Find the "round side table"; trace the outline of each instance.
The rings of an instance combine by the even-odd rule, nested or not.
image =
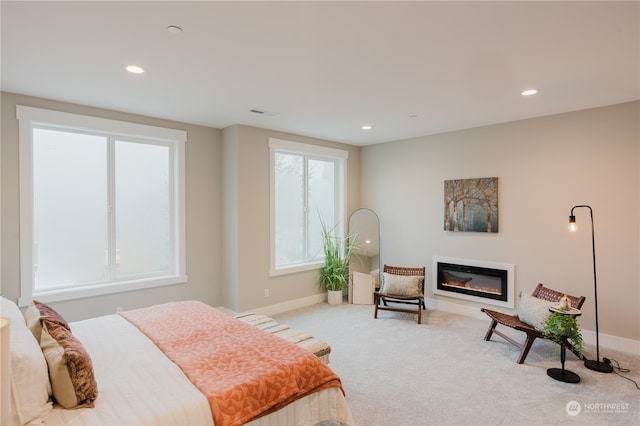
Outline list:
[[[564,342],[564,336],[561,340],[560,348],[561,368],[550,368],[546,371],[548,376],[560,381],[568,383],[576,383],[580,382],[580,377],[575,373],[565,369],[566,349]],[[550,307],[549,310],[553,312],[576,317],[581,315],[581,311],[577,309],[572,308],[568,310],[562,310],[558,307]]]

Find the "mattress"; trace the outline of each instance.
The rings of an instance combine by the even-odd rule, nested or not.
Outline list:
[[[163,354],[161,350],[133,325],[119,315],[110,315],[71,323],[72,333],[80,340],[91,356],[99,392],[94,408],[83,408],[68,410],[55,406],[47,420],[48,425],[210,425],[214,424],[207,399],[190,381],[177,366]],[[331,421],[346,425],[355,425],[346,401],[339,388],[329,388],[303,398],[278,411],[249,422],[253,426],[312,425],[325,421]]]

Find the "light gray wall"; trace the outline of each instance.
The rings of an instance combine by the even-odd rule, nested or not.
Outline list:
[[[221,169],[221,134],[219,130],[163,120],[7,93],[3,92],[1,96],[1,151],[2,194],[1,205],[2,252],[1,285],[2,296],[15,301],[18,297],[20,289],[19,252],[19,208],[18,163],[18,124],[16,118],[16,108],[17,104],[138,123],[186,130],[188,135],[186,146],[186,218],[187,235],[186,239],[188,284],[184,284],[76,300],[51,304],[69,321],[113,313],[118,306],[128,309],[171,301],[191,299],[201,300],[215,306],[222,304],[222,292],[220,286],[222,272]]]
[[[187,284],[84,299],[53,304],[70,321],[114,312],[117,305],[127,309],[176,300],[195,299],[241,312],[320,294],[316,271],[269,278],[269,265],[269,137],[342,148],[349,150],[347,215],[359,207],[370,207],[380,216],[382,262],[403,265],[425,265],[430,271],[432,256],[436,255],[506,262],[516,265],[516,290],[531,292],[539,281],[572,294],[587,296],[581,323],[586,330],[594,329],[592,269],[588,210],[577,210],[580,233],[567,233],[568,213],[574,204],[590,204],[594,209],[598,271],[600,332],[640,341],[640,157],[639,102],[631,103],[371,146],[361,148],[248,126],[236,126],[219,130],[2,92],[1,191],[1,227],[2,243],[1,288],[3,296],[15,300],[19,294],[18,135],[15,106],[19,104],[187,130]],[[494,176],[499,177],[500,229],[499,234],[455,233],[443,231],[443,180]],[[427,272],[427,297],[479,308],[479,304],[431,295],[431,274]],[[264,298],[264,288],[270,288],[270,298]]]
[[[232,126],[223,130],[222,167],[222,187],[223,201],[222,215],[223,219],[222,226],[223,239],[222,264],[222,280],[221,284],[222,296],[221,305],[237,311],[238,301],[238,290],[237,286],[238,278],[238,165],[238,151],[237,147],[238,133],[238,126]]]
[[[515,264],[516,294],[521,290],[530,293],[539,282],[570,294],[587,296],[580,322],[585,330],[595,330],[593,278],[590,221],[588,209],[575,210],[579,231],[575,234],[567,232],[568,218],[573,205],[590,204],[594,211],[598,281],[599,333],[640,341],[640,175],[640,101],[618,105],[364,147],[361,153],[362,203],[378,212],[381,224],[382,263],[412,266],[427,265],[427,297],[477,307],[482,305],[432,294],[431,266],[434,255],[502,262]],[[499,234],[444,232],[443,182],[447,179],[499,177]]]
[[[225,262],[225,267],[232,267],[237,269],[228,273],[229,279],[236,282],[225,282],[225,289],[231,293],[225,296],[226,307],[239,312],[282,303],[322,293],[318,285],[318,270],[304,272],[293,274],[269,277],[269,250],[270,238],[269,217],[270,213],[269,200],[269,154],[268,139],[273,138],[332,147],[348,150],[347,173],[347,219],[350,212],[358,207],[360,187],[359,178],[359,156],[360,148],[297,135],[288,134],[259,128],[235,125],[233,131],[225,128],[225,159],[235,156],[237,164],[228,167],[229,174],[225,172],[225,186],[232,181],[236,188],[235,199],[228,198],[230,202],[224,205],[225,217],[234,217],[235,223],[228,225],[235,227],[236,258],[234,264]],[[264,297],[264,288],[269,288],[270,296]]]

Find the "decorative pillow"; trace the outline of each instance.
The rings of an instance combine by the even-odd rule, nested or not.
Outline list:
[[[5,298],[1,298],[0,315],[10,320],[10,327],[11,375],[11,390],[13,410],[11,414],[13,418],[9,420],[9,424],[34,424],[39,423],[44,424],[52,408],[49,398],[51,391],[46,361],[37,342],[25,324],[25,320],[16,304]]]
[[[558,302],[552,302],[539,299],[521,291],[518,317],[523,322],[533,327],[538,330],[543,331],[544,329],[544,323],[550,314],[549,308],[552,306],[557,305]]]
[[[26,324],[31,331],[38,342],[40,343],[42,331],[42,321],[45,319],[59,324],[70,331],[70,327],[66,320],[57,312],[47,305],[38,301],[34,300],[28,308],[25,314]]]
[[[385,272],[383,275],[383,280],[381,293],[390,295],[394,295],[408,297],[418,297],[422,295],[421,288],[421,282],[424,277],[418,276],[406,276],[390,274]]]
[[[67,328],[57,322],[44,319],[42,327],[41,347],[47,362],[54,397],[61,406],[67,409],[81,407],[93,407],[98,393],[97,384],[95,380],[91,358],[84,347],[71,333]]]

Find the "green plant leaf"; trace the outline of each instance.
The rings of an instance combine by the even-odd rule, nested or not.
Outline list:
[[[320,284],[323,289],[328,290],[342,290],[347,285],[348,281],[347,277],[349,265],[349,261],[352,255],[358,248],[354,241],[353,236],[340,237],[335,235],[337,224],[332,228],[328,228],[324,220],[320,218],[323,246],[323,250],[325,259],[320,276]]]
[[[546,320],[544,324],[544,333],[547,338],[561,345],[563,338],[566,338],[571,344],[576,353],[580,356],[581,360],[584,356],[584,348],[582,335],[576,317],[572,315],[568,315],[557,312],[552,312]]]

